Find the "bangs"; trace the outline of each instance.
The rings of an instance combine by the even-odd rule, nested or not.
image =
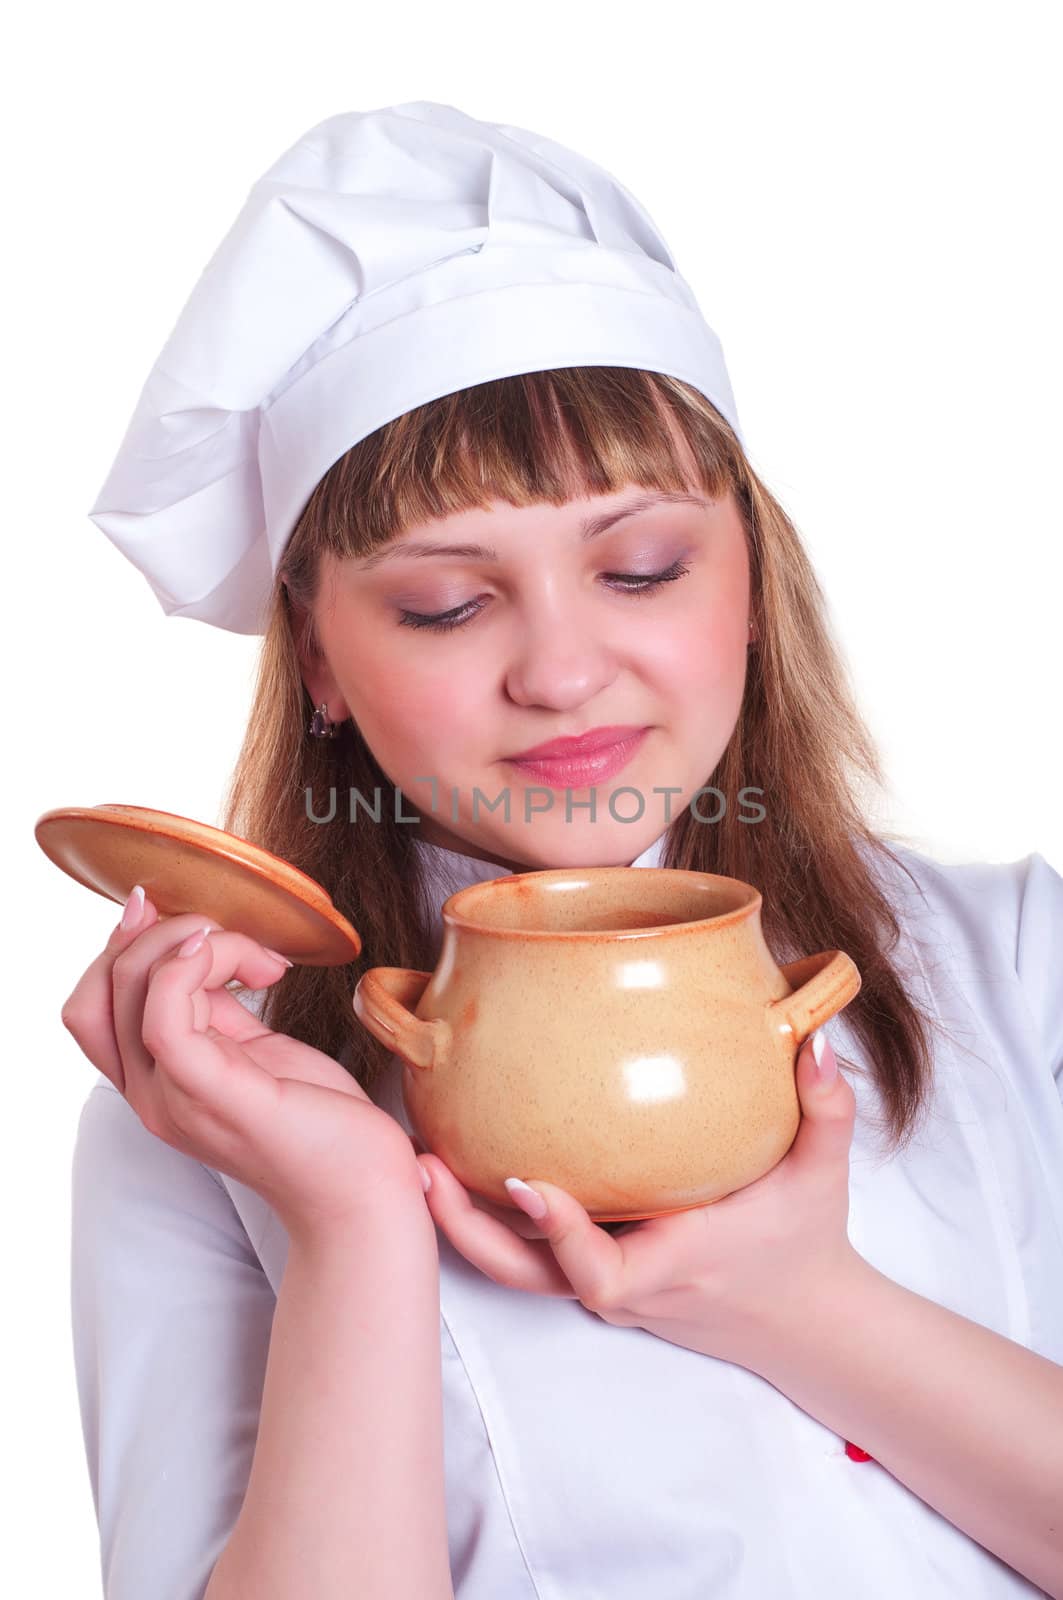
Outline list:
[[[632,368],[575,367],[514,375],[476,385],[433,400],[389,422],[346,452],[321,478],[302,513],[285,555],[284,569],[314,562],[325,549],[339,557],[362,557],[420,523],[501,502],[521,506],[615,493],[628,486],[677,491],[695,484],[716,500],[735,484],[741,448],[729,424],[705,397],[680,380]]]

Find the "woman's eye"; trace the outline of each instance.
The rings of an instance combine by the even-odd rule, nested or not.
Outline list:
[[[690,570],[680,559],[663,571],[649,575],[625,574],[604,574],[611,584],[620,586],[620,592],[640,597],[652,594],[665,584],[685,576]],[[482,608],[473,601],[447,612],[436,614],[423,614],[404,610],[400,610],[400,625],[437,631],[447,631],[463,625],[477,615]]]

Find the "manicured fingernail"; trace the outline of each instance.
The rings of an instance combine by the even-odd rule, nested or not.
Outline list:
[[[834,1050],[822,1029],[818,1029],[812,1037],[812,1046],[817,1068],[817,1076],[820,1082],[828,1085],[837,1077],[837,1062]]]
[[[269,955],[283,963],[285,967],[290,968],[294,964],[291,960],[269,947],[264,947]]]
[[[176,955],[183,957],[188,957],[196,953],[200,949],[211,930],[210,928],[204,928],[191,936],[179,946]]]
[[[426,1169],[418,1161],[418,1168],[420,1173],[422,1188],[426,1192],[430,1189],[432,1180],[430,1175]]]
[[[135,885],[125,904],[120,924],[122,931],[129,931],[139,926],[144,914],[145,900],[145,890],[141,885]]]
[[[515,1204],[534,1220],[543,1220],[548,1210],[547,1201],[533,1189],[517,1178],[506,1178],[505,1186]]]

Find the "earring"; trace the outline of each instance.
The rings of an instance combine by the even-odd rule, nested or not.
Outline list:
[[[335,739],[338,734],[338,725],[328,719],[326,702],[322,702],[318,708],[313,714],[308,730],[313,737],[320,739],[326,738]]]

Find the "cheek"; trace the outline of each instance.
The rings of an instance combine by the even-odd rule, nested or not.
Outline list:
[[[731,608],[722,614],[699,606],[674,622],[657,641],[651,652],[652,668],[663,690],[674,703],[689,709],[699,722],[714,722],[737,711],[743,691],[748,659],[747,647],[748,623],[743,612],[741,629],[737,626],[734,612]]]
[[[423,665],[412,666],[409,659],[377,661],[371,669],[359,669],[356,691],[350,699],[352,714],[378,758],[406,753],[458,747],[480,723],[475,713],[478,686],[483,684],[483,674],[463,664],[452,654],[445,667],[432,668],[429,656]]]

